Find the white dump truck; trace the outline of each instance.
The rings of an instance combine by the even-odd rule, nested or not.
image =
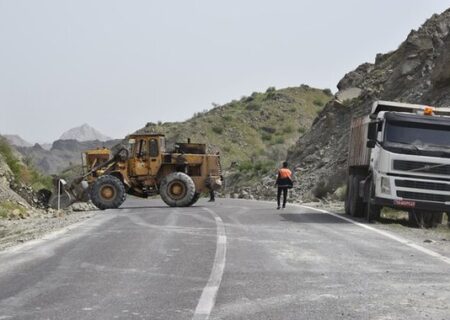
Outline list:
[[[365,217],[369,220],[379,218],[382,207],[390,207],[408,211],[410,223],[420,226],[431,227],[442,221],[443,213],[450,212],[450,108],[435,108],[427,106],[385,101],[377,101],[373,105],[370,115],[352,120],[349,144],[347,194],[345,208],[347,214],[357,217]]]

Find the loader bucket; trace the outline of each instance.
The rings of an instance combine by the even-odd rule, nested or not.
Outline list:
[[[56,191],[50,198],[49,203],[49,207],[53,209],[64,209],[68,207],[75,202],[76,202],[76,200],[68,191],[64,190],[62,190],[60,195],[58,195]]]
[[[54,189],[48,203],[48,206],[53,209],[64,209],[68,207],[72,204],[77,200],[70,187],[65,181],[56,177],[53,179]]]

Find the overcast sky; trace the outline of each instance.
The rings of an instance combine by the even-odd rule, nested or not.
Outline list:
[[[205,0],[121,0],[0,0],[0,133],[15,133],[32,142],[54,141],[66,130],[86,122],[111,137],[121,137],[143,126],[148,122],[185,120],[195,112],[210,108],[212,102],[222,103],[274,86],[278,88],[307,84],[315,87],[336,89],[336,85],[343,75],[366,61],[373,62],[376,54],[396,49],[412,29],[416,29],[434,13],[440,13],[450,6],[443,0],[273,0],[229,0],[225,1]]]

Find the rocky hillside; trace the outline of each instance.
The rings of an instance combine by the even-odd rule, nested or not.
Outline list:
[[[43,175],[22,161],[20,154],[16,153],[14,149],[9,144],[5,138],[0,137],[0,218],[11,217],[11,215],[22,217],[29,215],[32,210],[32,206],[38,206],[40,203],[36,192],[43,188],[51,188],[51,179]]]
[[[302,86],[277,90],[271,87],[264,93],[254,93],[247,97],[242,98],[220,106],[216,106],[211,110],[195,114],[192,118],[184,122],[168,123],[150,123],[137,132],[161,132],[166,134],[169,146],[176,142],[186,141],[189,137],[194,142],[208,143],[213,151],[220,151],[224,168],[234,166],[249,170],[261,167],[272,169],[277,161],[285,159],[288,147],[294,144],[303,133],[308,130],[317,114],[332,97],[331,91],[314,89],[302,84]]]
[[[329,102],[314,121],[311,130],[301,137],[294,146],[289,150],[288,159],[301,173],[299,178],[301,182],[294,193],[305,198],[323,197],[334,192],[341,186],[345,184],[346,166],[350,120],[354,117],[368,114],[373,101],[379,99],[431,105],[438,107],[450,106],[450,9],[439,15],[434,15],[421,27],[417,30],[413,30],[397,50],[384,54],[378,54],[374,63],[365,63],[346,75],[337,85],[339,91],[334,101]]]
[[[3,134],[2,136],[7,140],[10,145],[21,147],[30,147],[33,145],[21,137],[18,135],[11,135]]]
[[[74,140],[82,142],[89,141],[105,141],[112,140],[112,138],[108,137],[92,127],[87,124],[84,124],[80,126],[69,130],[62,134],[59,140]]]
[[[21,154],[25,160],[29,162],[41,172],[47,174],[58,174],[62,171],[67,169],[67,168],[81,164],[81,152],[88,149],[94,149],[98,147],[106,147],[110,148],[117,144],[120,140],[111,140],[103,142],[98,140],[94,141],[86,141],[82,142],[75,140],[56,140],[48,151],[38,144],[36,144],[32,147],[15,147]]]

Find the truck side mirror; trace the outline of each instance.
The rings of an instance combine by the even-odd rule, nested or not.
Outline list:
[[[376,144],[376,140],[368,140],[366,145],[368,149],[369,148],[374,148]]]
[[[368,130],[367,139],[370,140],[375,140],[377,139],[378,129],[378,122],[374,121],[375,122],[369,122],[368,126]]]
[[[376,144],[378,131],[379,126],[379,122],[377,121],[372,121],[368,123],[367,142],[366,144],[367,148],[374,148]]]

